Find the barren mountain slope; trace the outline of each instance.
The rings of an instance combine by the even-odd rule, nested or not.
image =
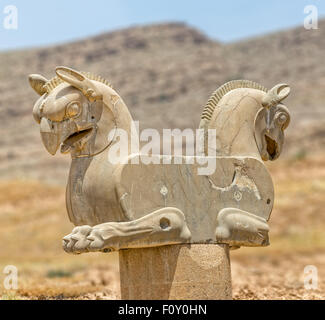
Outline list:
[[[323,62],[325,46],[325,21],[321,21],[318,30],[307,30],[299,28],[232,44],[224,45],[207,38],[198,31],[185,25],[176,23],[131,28],[104,34],[77,42],[45,48],[0,53],[0,106],[3,121],[0,130],[0,178],[24,177],[61,182],[65,181],[69,160],[67,156],[52,157],[48,155],[41,144],[38,125],[34,122],[31,113],[33,104],[38,97],[28,85],[27,76],[31,73],[40,73],[49,78],[54,76],[54,68],[59,64],[99,74],[109,80],[125,100],[134,118],[140,121],[141,127],[162,128],[197,128],[202,107],[212,92],[220,85],[227,81],[240,78],[255,80],[266,86],[270,87],[279,82],[288,82],[292,87],[292,94],[286,103],[292,112],[293,120],[289,130],[287,147],[292,153],[303,152],[310,152],[319,148],[324,141],[324,102],[325,66]]]

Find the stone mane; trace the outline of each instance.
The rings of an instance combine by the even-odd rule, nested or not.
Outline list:
[[[260,90],[266,92],[268,91],[265,87],[255,82],[247,80],[233,80],[221,86],[212,94],[204,108],[201,117],[200,129],[206,126],[209,122],[216,107],[223,96],[229,92],[235,89],[240,88],[250,88]]]

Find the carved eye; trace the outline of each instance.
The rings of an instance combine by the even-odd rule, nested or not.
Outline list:
[[[68,117],[72,118],[78,116],[81,110],[80,104],[77,102],[72,102],[67,106],[66,111],[66,113]]]
[[[278,123],[281,125],[285,124],[286,123],[288,118],[284,113],[280,113],[280,114],[277,118]]]

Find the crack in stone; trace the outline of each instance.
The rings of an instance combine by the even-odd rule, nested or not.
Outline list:
[[[243,171],[245,171],[245,167],[239,165],[235,167],[234,177],[232,183],[228,186],[224,187],[220,187],[216,186],[212,180],[208,176],[208,180],[212,189],[222,192],[228,192],[237,187],[239,191],[243,192],[247,190],[253,192],[255,196],[258,200],[261,200],[261,196],[257,187],[254,181],[250,178],[249,178],[247,174],[243,174]]]

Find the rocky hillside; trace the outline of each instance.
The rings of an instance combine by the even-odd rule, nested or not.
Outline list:
[[[292,113],[292,123],[287,135],[287,156],[302,155],[320,150],[325,141],[325,89],[325,20],[320,22],[318,30],[306,30],[302,27],[230,44],[224,44],[213,41],[198,31],[183,24],[175,23],[131,28],[103,34],[80,41],[51,47],[0,53],[0,105],[2,124],[0,128],[0,178],[23,177],[62,182],[66,180],[69,158],[61,156],[51,157],[45,151],[40,141],[39,130],[31,115],[32,108],[37,96],[28,85],[27,76],[31,73],[40,73],[49,78],[53,76],[55,67],[59,65],[63,65],[99,74],[109,80],[125,100],[134,118],[140,121],[141,127],[161,128],[194,128],[198,127],[202,107],[212,92],[220,85],[227,81],[239,78],[253,80],[270,87],[279,82],[288,82],[292,88],[292,94],[286,102]]]

